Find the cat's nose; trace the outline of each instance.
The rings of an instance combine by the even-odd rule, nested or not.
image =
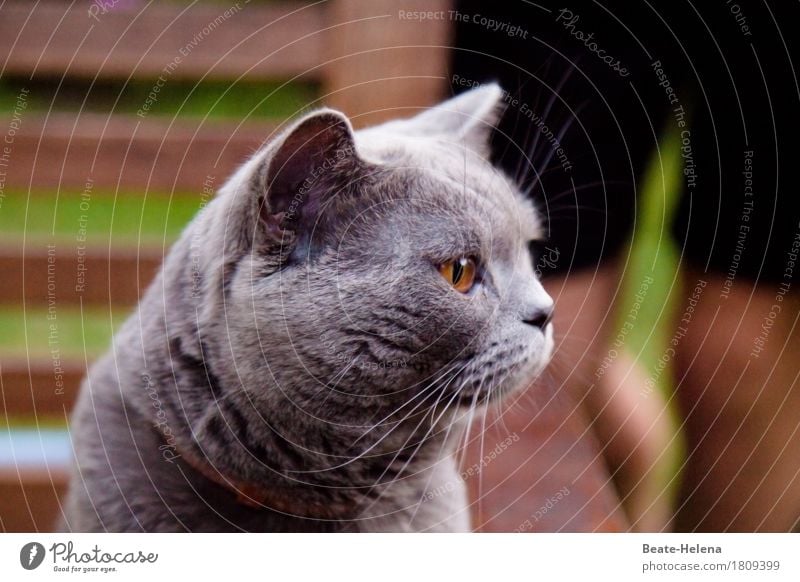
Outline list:
[[[531,325],[540,329],[544,329],[551,321],[553,316],[554,310],[553,305],[548,305],[550,306],[538,308],[522,321],[527,324]]]

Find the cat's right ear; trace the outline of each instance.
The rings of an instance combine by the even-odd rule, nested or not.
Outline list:
[[[278,227],[283,230],[298,231],[306,224],[313,224],[328,197],[335,196],[346,180],[351,178],[359,163],[351,124],[345,115],[332,109],[322,109],[310,114],[296,122],[273,143],[265,178],[265,197],[261,202],[260,214],[262,221],[273,228]]]
[[[492,132],[499,122],[504,111],[503,90],[495,82],[469,90],[443,102],[411,118],[389,123],[385,126],[411,135],[428,136],[439,136],[449,140],[460,142],[477,152],[487,157],[489,156],[489,144]]]

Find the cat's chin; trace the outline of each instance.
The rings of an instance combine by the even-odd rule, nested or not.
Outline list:
[[[494,383],[460,394],[456,401],[456,405],[461,408],[477,407],[499,402],[522,391],[536,381],[549,363],[550,358],[549,354],[545,357],[539,357],[537,361],[521,363],[513,370],[498,375],[505,376],[500,382]]]
[[[474,407],[479,407],[498,402],[520,390],[520,386],[512,386],[507,383],[503,383],[489,389],[483,389],[460,395],[455,404],[460,408],[468,409]]]

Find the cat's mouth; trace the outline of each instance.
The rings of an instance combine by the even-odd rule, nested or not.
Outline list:
[[[486,405],[490,403],[498,402],[507,397],[522,390],[534,382],[549,362],[552,350],[546,345],[544,349],[529,349],[521,348],[514,353],[517,357],[513,362],[502,365],[498,365],[492,362],[488,365],[476,364],[466,380],[462,382],[456,397],[456,405],[460,407],[470,407]]]
[[[506,383],[502,383],[494,386],[467,391],[460,393],[455,404],[459,407],[468,408],[481,406],[500,401],[510,394],[517,390],[513,387]]]
[[[524,360],[515,364],[502,367],[487,373],[478,373],[475,378],[459,391],[456,401],[459,407],[471,407],[487,405],[501,400],[521,390],[534,380],[538,366],[532,365],[534,363]]]

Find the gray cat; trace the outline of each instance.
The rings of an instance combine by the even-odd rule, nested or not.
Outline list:
[[[64,513],[64,529],[83,531],[468,531],[470,526],[465,490],[452,455],[458,436],[476,410],[528,384],[544,368],[552,350],[551,300],[536,278],[527,245],[540,236],[540,221],[533,207],[488,160],[488,140],[499,115],[502,91],[492,84],[466,93],[416,116],[354,133],[344,114],[323,108],[298,120],[244,164],[184,231],[133,315],[117,333],[111,350],[93,366],[84,384],[71,424],[76,460]]]

